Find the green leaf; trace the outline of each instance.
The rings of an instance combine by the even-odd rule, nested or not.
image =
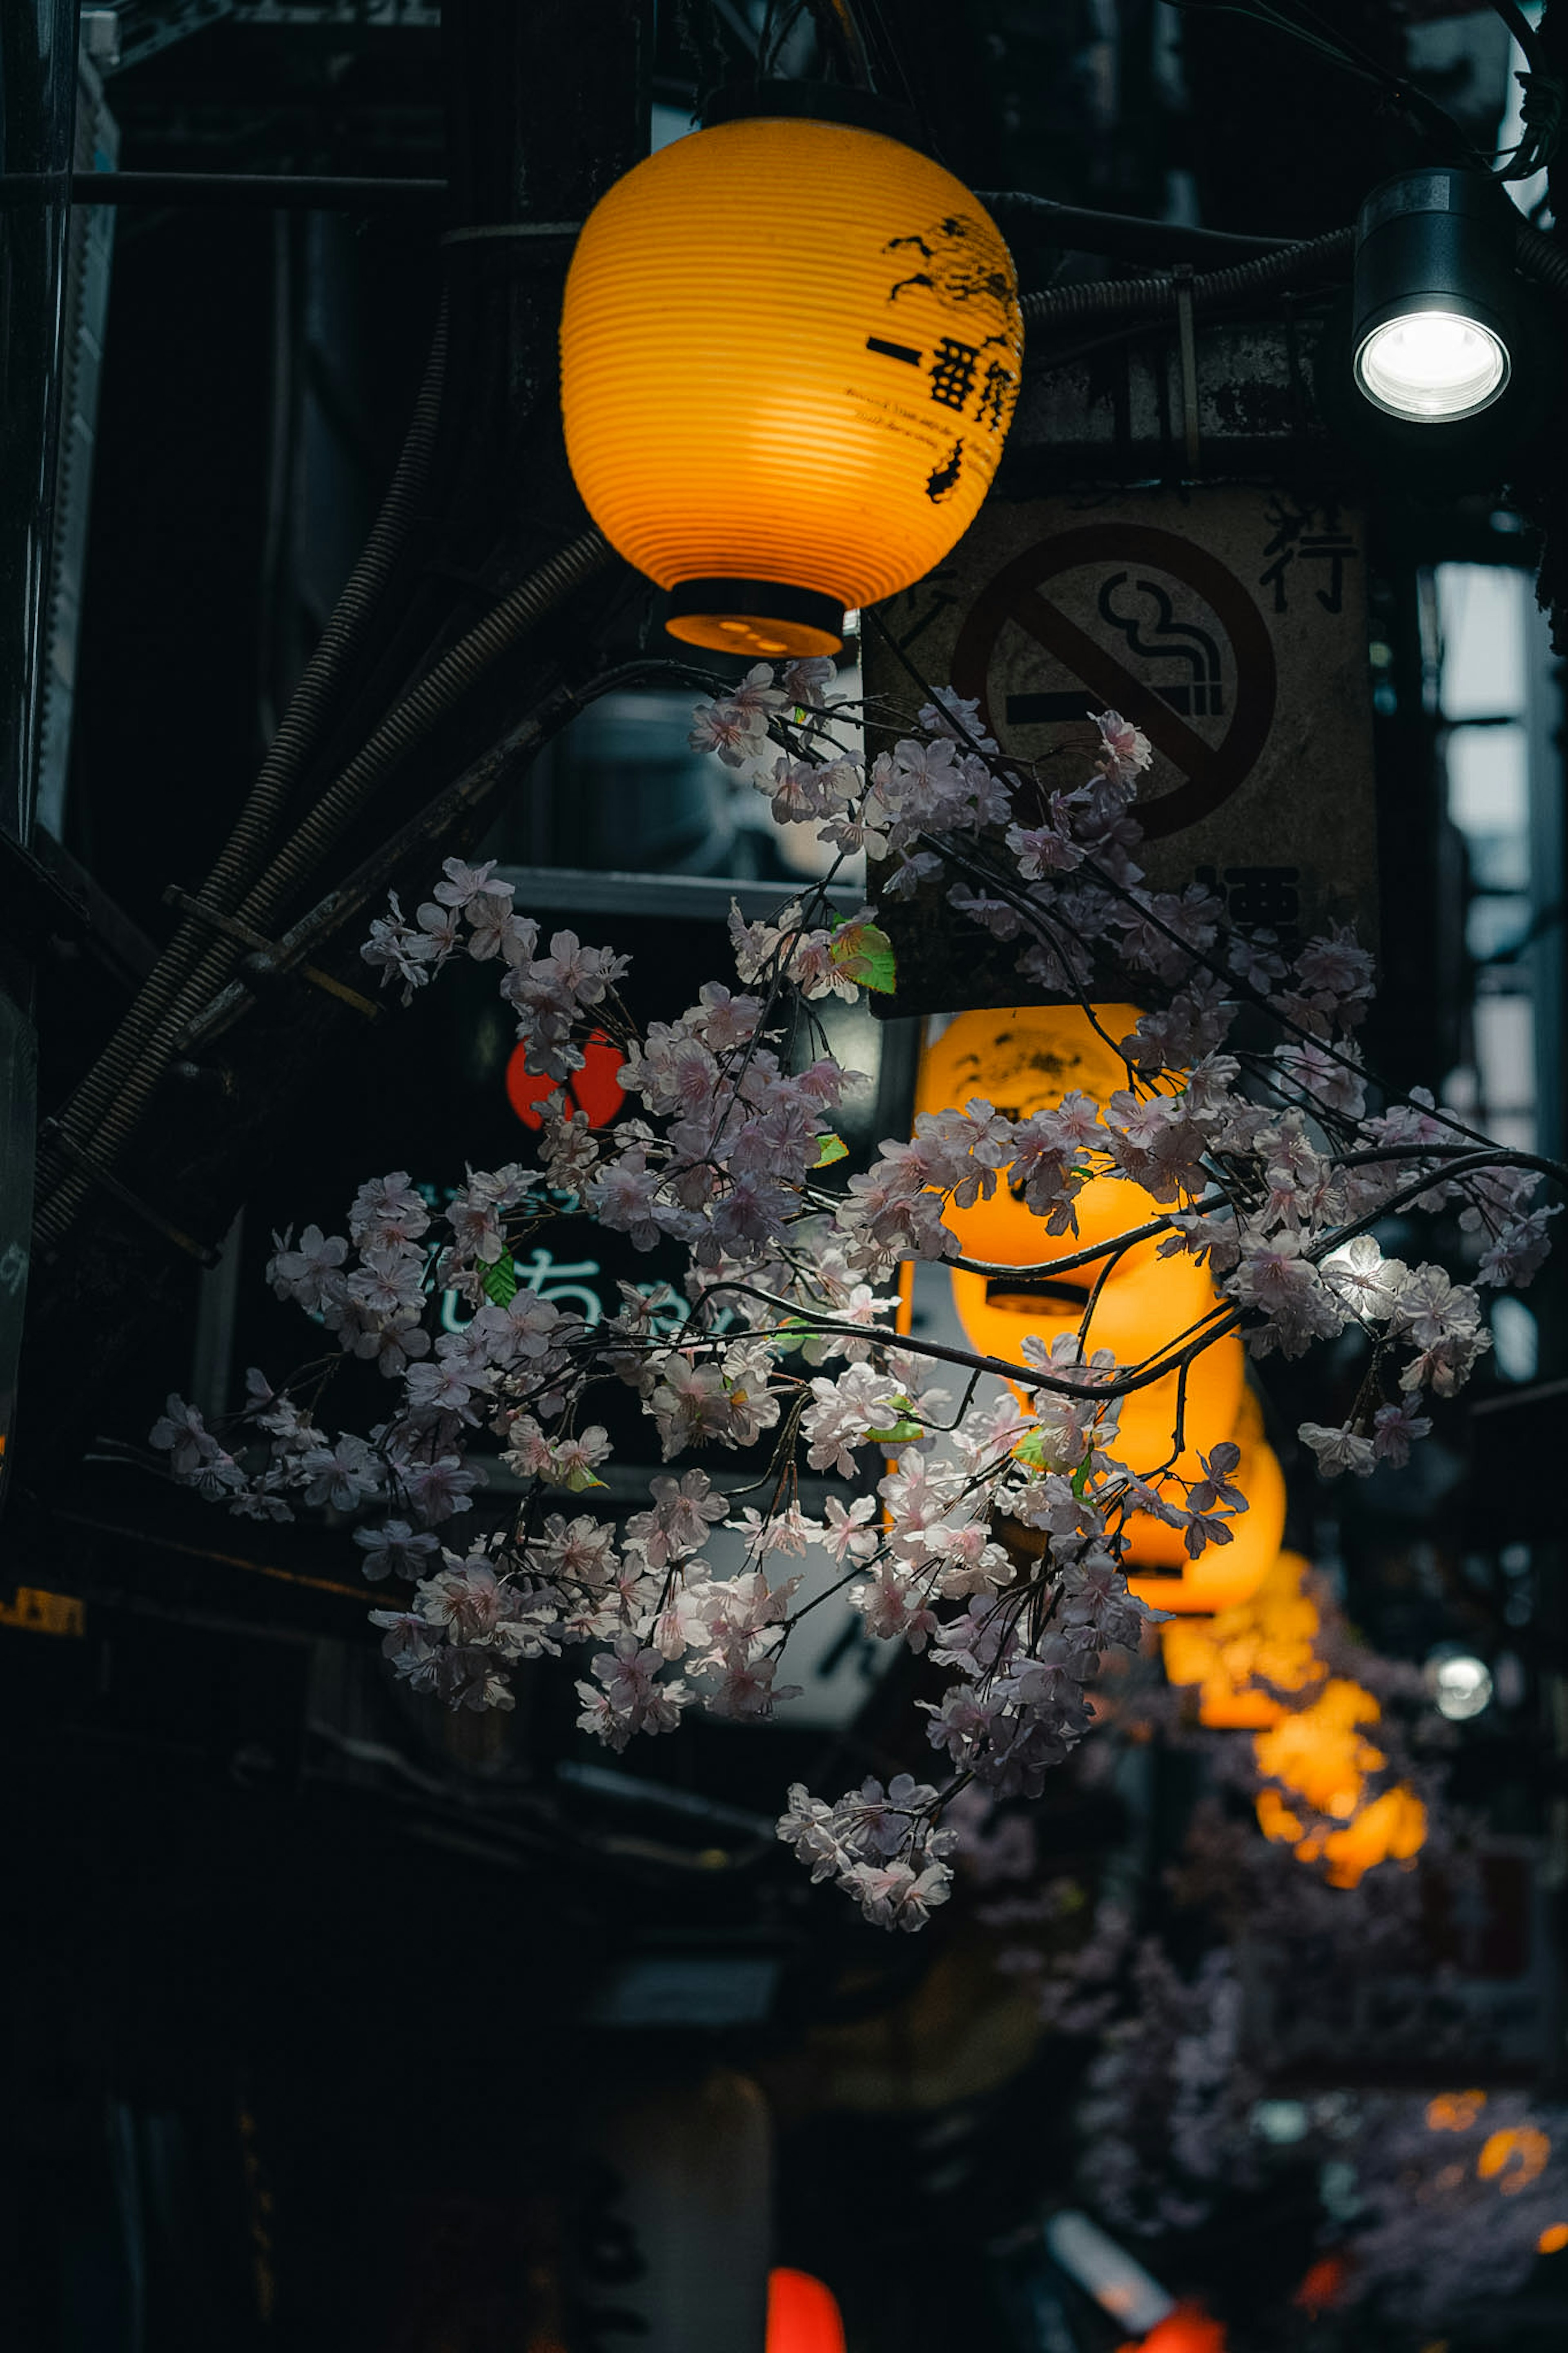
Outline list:
[[[842,1139],[832,1132],[817,1136],[819,1147],[818,1158],[812,1164],[814,1168],[823,1168],[847,1157],[848,1147]]]
[[[488,1298],[499,1306],[504,1307],[510,1304],[519,1288],[515,1262],[510,1251],[503,1250],[501,1257],[484,1270],[483,1287]]]
[[[566,1492],[575,1493],[604,1487],[607,1483],[585,1468],[579,1468],[574,1470],[561,1483]]]
[[[1073,1474],[1071,1483],[1073,1494],[1080,1500],[1085,1497],[1091,1470],[1092,1457],[1087,1455]]]
[[[835,935],[829,952],[830,961],[851,980],[877,993],[893,994],[896,985],[896,956],[889,938],[877,925],[868,923],[858,922],[843,923]]]
[[[899,1443],[915,1440],[923,1434],[923,1426],[920,1422],[906,1419],[900,1419],[889,1427],[868,1431],[869,1440],[879,1443]]]

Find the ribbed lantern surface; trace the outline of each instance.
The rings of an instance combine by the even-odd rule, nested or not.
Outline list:
[[[1200,1335],[1224,1305],[1208,1271],[1184,1254],[1162,1258],[1155,1235],[1119,1250],[1114,1260],[1055,1271],[1054,1265],[1155,1219],[1171,1208],[1126,1177],[1093,1175],[1074,1198],[1077,1230],[1055,1237],[1005,1181],[964,1208],[949,1202],[943,1213],[966,1258],[989,1264],[991,1274],[950,1269],[952,1305],[974,1352],[1019,1365],[1026,1336],[1049,1348],[1058,1335],[1079,1332],[1089,1310],[1088,1346],[1129,1368],[1169,1361],[1173,1369],[1121,1398],[1113,1451],[1138,1471],[1165,1465],[1172,1502],[1204,1476],[1203,1456],[1227,1440],[1241,1449],[1234,1482],[1249,1507],[1229,1521],[1230,1541],[1210,1544],[1194,1561],[1187,1552],[1184,1533],[1146,1512],[1129,1514],[1124,1529],[1129,1589],[1162,1610],[1204,1614],[1247,1601],[1262,1582],[1281,1547],[1286,1500],[1282,1471],[1265,1440],[1260,1409],[1246,1384],[1244,1345],[1234,1331],[1214,1337],[1181,1375],[1174,1359],[1184,1341]],[[1102,1104],[1126,1082],[1126,1065],[1109,1041],[1128,1036],[1142,1017],[1136,1006],[1031,1007],[960,1012],[921,1056],[916,1110],[933,1113],[979,1096],[1013,1119],[1026,1119],[1078,1090]]]
[[[584,227],[568,276],[562,324],[563,397],[569,462],[590,513],[619,553],[673,595],[670,629],[689,643],[767,656],[835,650],[845,609],[886,597],[929,572],[969,526],[991,481],[1021,384],[1022,330],[1013,264],[997,227],[963,185],[926,156],[882,133],[829,121],[757,117],[692,133],[645,160],[607,193]]]

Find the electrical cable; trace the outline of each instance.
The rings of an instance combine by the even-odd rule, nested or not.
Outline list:
[[[235,913],[237,923],[258,931],[348,827],[382,776],[429,732],[502,653],[513,649],[551,609],[611,561],[612,552],[598,532],[590,530],[538,567],[463,638],[384,719],[321,801],[291,831],[272,865],[257,880]],[[192,923],[206,950],[164,1003],[155,1026],[139,1025],[137,1048],[128,1058],[118,1037],[100,1062],[124,1062],[114,1093],[86,1134],[61,1124],[67,1145],[105,1172],[132,1133],[188,1026],[224,985],[245,949],[242,941],[221,935],[216,940]],[[93,1183],[91,1172],[72,1165],[68,1147],[58,1183],[40,1206],[37,1223],[41,1242],[52,1246],[63,1236]],[[67,1108],[81,1119],[79,1103]]]
[[[447,302],[444,296],[408,430],[377,519],[293,694],[229,838],[197,893],[205,903],[227,914],[256,876],[299,776],[331,712],[349,661],[358,652],[407,536],[416,503],[428,477],[445,384],[448,334]],[[90,1153],[104,1124],[164,1024],[190,969],[211,945],[211,933],[189,918],[176,929],[115,1033],[58,1116],[63,1151],[45,1138],[39,1160],[40,1194],[52,1180],[79,1187],[68,1172],[72,1151]]]
[[[1194,311],[1214,308],[1247,296],[1286,287],[1307,278],[1341,276],[1354,256],[1354,228],[1344,227],[1227,268],[1196,276],[1090,280],[1047,289],[1024,296],[1021,306],[1026,322],[1032,326],[1128,313],[1174,314],[1184,295],[1190,297]]]
[[[1516,227],[1515,261],[1521,273],[1535,280],[1559,298],[1568,302],[1568,250],[1521,216]]]
[[[1242,234],[1186,224],[1158,222],[1136,216],[1087,209],[1024,191],[979,191],[979,201],[994,213],[1015,212],[1058,234],[1052,240],[1069,250],[1120,255],[1149,260],[1183,260],[1211,255],[1240,260],[1287,249],[1299,240]]]
[[[1258,26],[1293,37],[1356,78],[1384,90],[1392,100],[1424,123],[1440,140],[1453,160],[1463,160],[1485,167],[1486,158],[1480,157],[1453,116],[1425,91],[1355,46],[1337,27],[1326,26],[1320,33],[1268,4],[1269,0],[1172,0],[1172,5],[1196,13],[1232,14]],[[1324,22],[1308,6],[1303,11],[1321,26]]]
[[[809,0],[824,47],[837,51],[851,85],[867,90],[874,88],[865,41],[849,0]]]
[[[498,658],[516,645],[552,607],[609,563],[613,553],[598,531],[591,529],[540,565],[456,645],[386,717],[317,806],[291,830],[273,864],[261,875],[236,912],[236,925],[259,931],[347,828],[381,776],[429,732]],[[89,1166],[72,1166],[69,1154],[59,1182],[37,1209],[38,1240],[48,1247],[58,1243],[91,1187],[94,1171],[107,1173],[175,1054],[185,1029],[224,986],[246,949],[242,939],[205,934],[210,944],[139,1048],[96,1124],[79,1145],[69,1130],[67,1138]]]
[[[500,655],[512,649],[552,608],[612,562],[614,552],[598,530],[591,528],[542,563],[468,632],[385,717],[324,797],[290,834],[238,912],[238,920],[260,929],[341,835],[381,776],[434,728]]]
[[[1525,16],[1516,0],[1489,0],[1492,10],[1506,25],[1533,72],[1550,72],[1545,50],[1537,29]]]
[[[1354,255],[1355,230],[1348,227],[1229,268],[1196,276],[1088,280],[1024,295],[1020,308],[1032,327],[1099,317],[1174,315],[1184,293],[1191,298],[1194,311],[1214,309],[1247,297],[1284,288],[1305,278],[1341,276]],[[1515,263],[1521,272],[1568,301],[1568,250],[1520,216],[1515,222]]]

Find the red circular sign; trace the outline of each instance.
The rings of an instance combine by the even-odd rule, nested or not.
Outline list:
[[[603,1030],[595,1029],[584,1045],[584,1065],[568,1079],[563,1091],[568,1113],[585,1112],[592,1128],[603,1127],[617,1115],[626,1097],[617,1076],[625,1058]],[[558,1082],[526,1071],[526,1043],[520,1041],[509,1060],[505,1083],[509,1101],[517,1116],[532,1131],[542,1127],[542,1116],[539,1106],[556,1091]]]
[[[969,610],[954,648],[952,681],[958,694],[977,700],[985,727],[1005,744],[989,708],[990,670],[1003,629],[1012,624],[1031,637],[1103,704],[1133,722],[1185,780],[1173,790],[1139,803],[1137,816],[1146,838],[1172,835],[1212,813],[1244,782],[1266,743],[1276,703],[1277,667],[1268,628],[1249,591],[1216,556],[1174,533],[1151,526],[1113,521],[1063,532],[1012,561],[988,584]],[[1209,607],[1227,637],[1237,670],[1233,708],[1226,733],[1211,744],[1148,682],[1044,593],[1046,584],[1068,571],[1089,565],[1134,566],[1141,562],[1187,586]]]

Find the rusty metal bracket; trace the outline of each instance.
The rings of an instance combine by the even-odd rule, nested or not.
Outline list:
[[[258,977],[275,978],[293,970],[311,985],[340,999],[370,1021],[380,1020],[384,1009],[374,1001],[313,963],[294,960],[285,949],[235,917],[170,884],[163,894],[164,902],[251,952],[252,968]]]
[[[39,1141],[56,1150],[95,1186],[168,1242],[207,1270],[219,1264],[222,1251],[194,1238],[148,1204],[66,1135],[56,1120],[50,1118],[40,1124]]]

